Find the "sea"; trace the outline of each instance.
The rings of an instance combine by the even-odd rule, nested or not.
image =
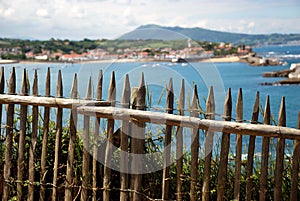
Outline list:
[[[117,60],[112,62],[52,63],[26,63],[8,64],[4,65],[5,69],[5,77],[8,83],[10,71],[12,67],[16,67],[17,81],[17,92],[20,92],[21,79],[24,69],[28,70],[29,79],[32,87],[34,71],[37,70],[39,77],[39,94],[43,95],[45,91],[45,79],[48,66],[51,71],[51,94],[55,97],[57,74],[60,69],[62,73],[63,81],[64,97],[69,97],[75,72],[78,78],[78,85],[80,98],[85,99],[88,81],[90,77],[93,85],[93,97],[96,97],[96,87],[99,73],[101,69],[103,73],[103,99],[107,101],[107,93],[112,72],[114,71],[116,80],[117,105],[120,105],[125,75],[129,75],[131,87],[138,87],[143,73],[147,90],[147,95],[146,95],[148,110],[165,112],[165,103],[166,89],[169,85],[170,78],[172,78],[175,100],[176,102],[179,96],[182,80],[185,82],[186,99],[185,101],[186,115],[191,104],[194,87],[196,84],[200,103],[200,107],[205,108],[205,102],[207,98],[209,89],[213,87],[216,104],[216,108],[217,118],[221,119],[223,112],[223,107],[226,94],[229,87],[232,93],[233,107],[232,115],[233,119],[236,117],[235,107],[239,89],[242,89],[243,103],[243,118],[245,122],[250,121],[257,91],[260,93],[260,101],[261,111],[265,106],[266,97],[269,96],[271,105],[271,111],[273,118],[272,124],[277,125],[278,114],[282,97],[285,97],[286,109],[287,126],[294,128],[297,126],[298,116],[300,109],[300,85],[263,85],[264,82],[275,82],[284,78],[265,78],[261,76],[265,72],[288,69],[292,63],[300,63],[300,46],[262,46],[253,49],[257,54],[267,58],[276,58],[282,61],[286,65],[274,66],[250,66],[246,63],[219,63],[207,62],[203,63],[199,62],[183,63],[159,62],[121,62]],[[259,121],[262,122],[262,113],[260,113]]]

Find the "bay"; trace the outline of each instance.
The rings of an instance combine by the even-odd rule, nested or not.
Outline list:
[[[78,85],[80,98],[84,98],[86,94],[86,90],[89,77],[93,80],[94,93],[97,83],[99,71],[103,70],[103,99],[107,101],[107,92],[112,71],[115,71],[117,87],[117,104],[120,102],[125,75],[128,74],[130,78],[131,87],[138,86],[141,75],[143,72],[148,90],[147,96],[148,110],[157,111],[165,111],[165,89],[171,77],[173,78],[175,101],[179,95],[181,80],[184,79],[186,84],[186,111],[192,99],[193,85],[197,85],[201,108],[205,108],[205,101],[207,97],[209,87],[213,85],[215,94],[217,119],[221,119],[223,112],[223,108],[225,96],[229,86],[232,90],[233,106],[232,116],[235,120],[235,105],[239,88],[242,88],[243,92],[244,112],[243,118],[245,122],[249,122],[251,118],[253,106],[255,100],[256,92],[260,91],[260,100],[261,108],[264,108],[266,97],[270,95],[271,111],[275,121],[271,123],[276,125],[281,99],[283,95],[286,100],[287,126],[295,128],[297,123],[298,114],[300,110],[300,85],[265,86],[260,83],[266,82],[274,82],[284,78],[263,78],[262,73],[269,71],[288,69],[291,63],[300,63],[300,46],[270,46],[253,49],[259,54],[264,57],[271,57],[275,56],[288,64],[284,66],[252,67],[245,63],[214,63],[210,62],[202,63],[176,64],[169,62],[133,62],[129,63],[116,61],[107,63],[100,62],[84,63],[23,63],[4,65],[5,69],[5,76],[8,83],[9,72],[14,65],[16,69],[17,79],[17,93],[20,92],[21,79],[24,68],[28,70],[31,85],[33,80],[34,70],[37,70],[39,77],[39,94],[43,95],[45,91],[45,79],[48,66],[51,71],[51,95],[55,97],[57,74],[60,69],[62,72],[64,93],[64,97],[69,97],[73,80],[74,74],[78,74]],[[190,143],[190,133],[187,129],[185,133],[185,147],[189,147]],[[256,143],[256,153],[259,154],[261,147],[261,138],[257,138]],[[235,149],[235,137],[231,137],[231,149],[233,154]],[[243,150],[247,151],[248,137],[243,138],[244,143]],[[215,141],[217,146],[221,135],[216,135]],[[292,141],[288,140],[287,144],[288,148],[292,146]],[[259,114],[259,122],[262,122],[262,113]],[[287,154],[291,154],[291,149],[286,149]],[[200,145],[203,149],[203,140],[200,140]],[[50,115],[55,119],[55,112]],[[270,151],[274,153],[276,149],[272,148]],[[68,111],[64,115],[68,119]],[[97,97],[95,93],[92,97]],[[115,127],[119,127],[118,122]],[[153,125],[151,129],[156,129]],[[186,115],[190,114],[187,110]],[[158,129],[162,129],[161,125]]]
[[[191,63],[186,66],[180,64],[149,62],[151,63],[142,63],[138,62],[130,63],[121,63],[117,61],[109,63],[76,63],[72,64],[68,63],[22,63],[5,65],[5,74],[7,81],[12,66],[16,66],[17,80],[17,92],[20,91],[21,76],[24,68],[28,70],[31,83],[32,83],[34,71],[37,68],[39,76],[39,94],[43,95],[45,90],[44,86],[47,67],[51,68],[51,94],[55,95],[56,82],[58,70],[62,70],[64,92],[64,96],[68,98],[71,89],[74,73],[78,74],[80,98],[84,98],[88,80],[91,75],[95,89],[97,81],[99,70],[102,69],[104,74],[103,93],[103,99],[107,99],[107,91],[111,72],[115,70],[117,85],[117,100],[120,101],[125,74],[129,74],[130,78],[131,86],[138,86],[140,77],[143,71],[147,85],[152,96],[151,105],[152,107],[164,109],[164,98],[159,101],[162,92],[171,77],[173,77],[175,97],[179,95],[179,91],[182,79],[185,79],[187,92],[192,96],[193,85],[197,84],[201,106],[205,108],[205,99],[207,96],[209,87],[214,85],[216,99],[217,113],[223,114],[223,104],[226,92],[229,86],[232,90],[233,104],[233,117],[235,117],[235,102],[239,88],[243,88],[244,108],[244,120],[250,120],[256,92],[260,91],[261,103],[262,107],[264,107],[266,96],[269,95],[271,102],[271,112],[277,120],[281,97],[285,96],[286,100],[287,122],[288,127],[296,127],[298,113],[300,110],[300,85],[264,86],[260,83],[277,81],[283,78],[263,78],[261,73],[269,71],[281,70],[289,68],[290,64],[300,62],[300,46],[272,46],[266,47],[256,48],[253,50],[265,57],[276,55],[281,59],[287,62],[287,66],[252,67],[244,63]]]

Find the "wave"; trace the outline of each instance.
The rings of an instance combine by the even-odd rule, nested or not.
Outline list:
[[[286,59],[300,59],[300,54],[290,54],[274,52],[269,52],[265,53],[260,53],[259,55],[263,57],[270,58]]]

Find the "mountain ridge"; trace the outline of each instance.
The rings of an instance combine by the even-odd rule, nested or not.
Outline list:
[[[139,39],[144,40],[152,39],[163,40],[172,40],[187,39],[189,38],[193,40],[203,41],[218,42],[227,42],[235,44],[265,45],[268,44],[284,44],[289,43],[295,41],[300,41],[300,34],[295,33],[287,34],[271,33],[273,34],[252,34],[240,33],[226,32],[202,28],[200,27],[186,28],[178,26],[173,27],[156,25],[157,24],[148,24],[146,25],[142,25],[138,27],[132,31],[124,34],[117,39],[122,40],[135,40]]]

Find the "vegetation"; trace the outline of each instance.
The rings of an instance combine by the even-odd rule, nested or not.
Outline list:
[[[49,138],[48,137],[47,173],[44,178],[47,184],[46,189],[46,193],[50,198],[52,185],[51,187],[53,175],[54,154],[56,130],[56,126],[54,121],[50,121]],[[58,195],[64,194],[64,186],[69,139],[69,126],[67,121],[62,133],[61,151],[59,168]],[[143,180],[143,195],[152,198],[161,198],[162,174],[162,170],[144,175]],[[145,151],[148,153],[163,151],[163,145],[164,127],[158,126],[156,130],[152,128],[147,129],[146,147]],[[74,194],[77,195],[82,179],[82,151],[83,147],[81,138],[77,137],[75,142],[74,183]],[[13,178],[16,178],[19,129],[18,120],[18,108],[15,121],[15,125],[13,136],[13,140],[12,177],[10,181],[11,196],[16,196],[16,187],[17,181]],[[218,169],[219,165],[220,141],[214,146],[211,170],[210,196],[211,200],[216,200],[217,192],[216,193],[217,185]],[[230,200],[233,196],[235,164],[234,163],[234,150],[230,150],[229,161],[227,172],[227,186],[225,194],[225,200]],[[183,200],[189,200],[190,176],[190,163],[191,159],[189,151],[183,155]],[[38,196],[38,192],[40,176],[40,166],[41,146],[43,135],[43,131],[42,122],[40,122],[36,153],[35,170],[35,174],[36,196]],[[289,191],[291,183],[291,175],[292,159],[290,155],[285,155],[285,167],[283,177],[283,184],[284,200],[289,200]],[[255,157],[253,176],[253,190],[252,199],[257,200],[259,199],[260,160],[260,157]],[[274,178],[275,160],[274,156],[270,155],[268,183],[267,200],[273,200]],[[119,194],[119,173],[113,170],[111,184],[112,192],[112,200],[118,200]],[[198,168],[198,179],[197,193],[200,198],[201,193],[204,163],[204,159],[200,157]],[[27,161],[29,156],[31,129],[30,127],[32,119],[31,115],[28,115],[25,159]],[[0,175],[3,175],[5,137],[2,132],[0,136]],[[170,184],[171,192],[176,192],[176,164],[170,166]],[[243,161],[242,167],[241,188],[241,197],[245,199],[245,190],[246,180],[245,176],[246,166],[246,161]],[[272,139],[270,150],[273,154],[276,145]],[[202,142],[205,138],[205,133],[201,130],[200,136]],[[101,137],[106,135],[106,130],[102,129]],[[24,184],[25,188],[30,183],[25,179]],[[172,193],[170,199],[175,199],[176,194]],[[102,141],[106,139],[103,137],[98,148],[101,148]],[[118,158],[118,149],[115,153],[115,157]],[[102,180],[98,179],[100,188]],[[26,189],[23,193],[26,195],[28,189]],[[106,124],[101,124],[103,129]],[[103,167],[99,162],[98,167]],[[27,171],[25,177],[28,178]],[[103,192],[99,188],[99,193]],[[102,174],[100,169],[99,176]]]
[[[11,49],[15,48],[16,49],[11,51],[16,51],[20,50],[22,53],[26,53],[32,50],[34,54],[42,53],[42,50],[49,50],[50,52],[54,52],[69,53],[73,51],[77,53],[81,53],[85,52],[89,49],[95,49],[98,45],[99,41],[89,40],[90,39],[85,39],[81,41],[71,41],[67,39],[63,40],[57,39],[53,39],[53,38],[47,41],[31,40],[12,39],[4,38],[0,39],[0,46],[3,50],[7,49]]]
[[[237,47],[231,47],[229,51],[224,48],[221,50],[217,50],[220,43],[203,41],[193,41],[185,39],[177,40],[115,40],[108,40],[104,39],[100,40],[94,40],[86,39],[79,41],[71,41],[67,39],[62,40],[60,39],[51,39],[47,41],[31,40],[12,39],[4,38],[0,38],[0,55],[2,59],[8,59],[25,60],[26,58],[25,54],[30,52],[36,55],[48,55],[55,53],[67,54],[74,53],[81,54],[97,48],[102,50],[110,54],[121,54],[126,53],[126,50],[140,52],[148,52],[150,56],[158,54],[168,54],[170,50],[182,50],[189,47],[198,47],[206,51],[210,51],[214,52],[218,56],[222,55],[235,54],[237,51]]]
[[[159,26],[150,24],[151,25],[147,25],[141,26],[134,30],[121,36],[120,39],[125,40],[132,40],[138,38],[144,40],[149,39],[168,40],[172,40],[186,38],[190,38],[193,40],[200,41],[225,42],[232,43],[236,45],[240,44],[255,45],[272,45],[285,44],[291,42],[300,42],[300,34],[252,34],[234,33],[217,31],[200,28],[196,27],[196,28],[170,27]]]

